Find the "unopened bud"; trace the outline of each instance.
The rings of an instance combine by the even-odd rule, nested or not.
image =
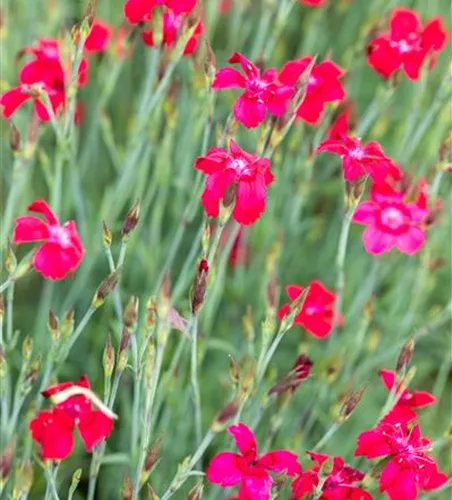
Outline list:
[[[352,182],[346,180],[345,187],[344,202],[345,210],[349,210],[355,208],[358,204],[360,200],[363,193],[366,181],[366,177],[362,177]]]
[[[204,484],[203,479],[200,479],[195,485],[189,492],[188,495],[187,500],[199,500],[202,498],[204,489]]]
[[[124,371],[128,361],[128,350],[130,342],[132,335],[124,328],[122,335],[119,348],[118,355],[117,368],[120,372]]]
[[[72,477],[71,484],[69,490],[68,498],[72,498],[79,484],[81,477],[82,473],[82,469],[79,468],[74,472]]]
[[[159,500],[159,498],[158,496],[150,484],[147,485],[148,491],[148,500]]]
[[[139,219],[140,211],[140,202],[138,199],[129,211],[124,221],[121,233],[121,239],[126,240],[136,227],[138,223]]]
[[[24,495],[27,496],[31,489],[33,482],[33,467],[30,461],[24,461],[19,465],[15,471],[15,477],[13,493],[13,498],[19,498]]]
[[[145,375],[147,384],[150,385],[154,374],[155,364],[155,348],[154,346],[151,342],[148,346],[147,350],[147,354],[145,368]]]
[[[12,462],[13,461],[16,441],[16,437],[13,437],[11,442],[3,449],[1,450],[0,463],[0,491],[2,491],[3,487],[8,480],[10,474]]]
[[[29,368],[25,374],[24,380],[24,384],[22,390],[23,394],[27,394],[31,389],[37,378],[40,370],[41,364],[41,357],[39,354],[32,362]]]
[[[205,53],[204,66],[204,70],[206,77],[206,81],[208,88],[210,88],[215,76],[216,70],[216,59],[209,40],[205,37]]]
[[[125,308],[123,315],[123,323],[126,329],[131,330],[135,328],[137,320],[138,314],[139,299],[135,296],[131,296]]]
[[[161,439],[157,439],[153,444],[150,449],[148,449],[145,459],[141,476],[140,481],[140,485],[143,485],[147,480],[150,475],[157,464],[159,460],[159,456],[161,445]]]
[[[10,146],[11,150],[15,153],[19,151],[20,147],[21,139],[20,133],[16,126],[11,122],[10,125],[10,138],[9,136]]]
[[[232,381],[235,385],[239,383],[240,377],[240,375],[237,363],[234,358],[230,354],[229,356],[229,373]]]
[[[240,388],[240,398],[243,402],[248,398],[254,388],[255,370],[254,364],[251,364],[245,375],[242,380]]]
[[[156,323],[157,315],[157,303],[155,298],[151,297],[148,301],[146,307],[147,312],[146,317],[146,326],[148,331],[150,331],[154,329]]]
[[[193,314],[197,314],[204,302],[207,285],[207,282],[209,270],[209,266],[206,259],[202,258],[200,262],[198,268],[197,273],[194,280],[192,296],[191,305],[191,310]]]
[[[159,296],[158,305],[158,310],[159,316],[162,320],[166,321],[170,311],[171,307],[171,281],[169,273],[165,271],[163,278]]]
[[[287,315],[282,319],[280,327],[281,331],[285,331],[289,329],[294,323],[295,319],[302,310],[306,299],[309,292],[310,286],[304,288],[300,295],[290,304],[290,307]]]
[[[65,313],[61,327],[61,332],[63,339],[66,339],[71,336],[74,330],[74,311],[75,310],[71,309]]]
[[[99,308],[104,303],[106,298],[113,292],[117,285],[119,280],[119,275],[120,271],[118,268],[117,270],[109,274],[103,281],[97,290],[93,298],[92,304],[94,308]]]
[[[47,326],[52,338],[53,343],[57,343],[59,339],[60,335],[59,321],[58,319],[52,310],[49,310]]]
[[[240,408],[240,399],[234,399],[225,406],[217,415],[212,423],[211,428],[212,431],[217,433],[223,431],[227,426],[229,421],[236,416]]]
[[[314,362],[307,356],[301,353],[297,358],[295,363],[291,371],[272,386],[268,393],[270,395],[275,394],[279,395],[287,392],[292,394],[297,389],[302,382],[308,378]]]
[[[398,373],[406,371],[409,367],[414,352],[415,346],[415,342],[413,337],[410,337],[404,344],[401,350],[397,360],[396,368],[396,372]]]
[[[33,340],[30,336],[26,336],[23,342],[22,347],[22,357],[24,362],[27,363],[30,359],[32,354],[33,348]]]
[[[125,474],[122,485],[121,492],[121,499],[124,500],[132,500],[133,496],[133,485],[130,474],[128,471]]]
[[[12,249],[12,246],[10,241],[8,241],[5,260],[5,267],[8,273],[11,275],[14,273],[17,267],[17,260]]]
[[[351,392],[345,396],[344,402],[340,414],[339,419],[340,423],[346,421],[359,403],[367,387],[367,384],[355,391]]]
[[[102,237],[104,246],[108,248],[111,246],[112,240],[112,234],[110,230],[105,221],[102,221],[102,228],[103,226]]]
[[[106,343],[103,354],[103,363],[104,375],[106,379],[111,378],[113,372],[114,366],[114,355],[115,355],[111,340],[111,336],[109,333],[107,336]]]

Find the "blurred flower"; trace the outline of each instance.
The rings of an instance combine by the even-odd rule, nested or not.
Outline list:
[[[297,117],[310,124],[315,125],[320,121],[325,108],[325,104],[329,102],[340,101],[345,98],[345,91],[340,80],[343,74],[343,70],[331,60],[326,60],[322,62],[314,65],[309,76],[306,94],[302,102],[297,111]],[[280,73],[278,79],[283,85],[294,86],[300,77],[312,62],[313,58],[308,56],[286,63]]]
[[[201,198],[203,207],[209,217],[218,217],[220,208],[220,201],[225,198],[226,191],[232,187],[236,189],[232,217],[241,224],[248,225],[254,223],[262,214],[265,210],[267,193],[267,186],[273,182],[274,178],[271,169],[270,160],[244,151],[231,139],[229,153],[220,147],[213,147],[203,156],[196,159],[194,167],[207,175],[206,186]]]
[[[436,399],[434,395],[425,391],[419,391],[409,392],[407,388],[401,392],[394,408],[384,417],[384,421],[393,422],[408,422],[417,417],[415,409],[429,406],[435,403]],[[403,380],[396,384],[396,372],[389,370],[381,369],[380,374],[381,378],[385,386],[389,391],[394,390],[396,394],[399,392],[402,386]]]
[[[294,500],[300,500],[314,494],[316,499],[323,500],[371,500],[372,496],[358,485],[364,477],[363,473],[346,464],[341,457],[331,457],[327,455],[311,452],[306,452],[316,464],[305,472],[302,472],[293,482],[291,486]],[[328,464],[328,461],[332,462],[328,470],[324,470]]]
[[[113,419],[101,410],[93,410],[90,399],[83,393],[71,396],[55,405],[51,411],[42,411],[31,421],[29,426],[32,438],[41,445],[41,455],[43,459],[63,460],[71,454],[74,442],[73,434],[74,426],[77,428],[87,451],[91,452],[93,447],[109,436],[113,428]],[[76,384],[71,382],[54,385],[42,393],[44,397],[53,397],[70,388],[79,388],[90,389],[88,379],[83,375]]]
[[[124,14],[127,20],[132,24],[138,24],[138,23],[150,20],[152,11],[156,6],[165,6],[172,11],[173,14],[177,16],[181,14],[189,14],[194,8],[196,6],[197,0],[126,0],[124,7]]]
[[[399,169],[392,159],[385,155],[383,150],[378,142],[372,141],[364,145],[360,138],[349,136],[342,136],[342,138],[336,139],[329,138],[321,143],[317,149],[317,153],[327,152],[341,156],[342,162],[342,166],[345,180],[350,182],[355,181],[367,175],[376,183],[383,184],[387,181],[388,176],[399,176]]]
[[[299,2],[305,5],[309,6],[313,6],[315,7],[320,6],[326,2],[326,0],[299,0]]]
[[[241,225],[234,239],[228,258],[229,265],[233,268],[246,264],[249,260],[250,251],[247,233],[246,235],[243,228]],[[228,242],[231,237],[233,230],[232,225],[227,225],[223,231],[220,240],[220,248],[226,248]]]
[[[353,216],[353,221],[368,226],[363,233],[363,243],[367,252],[376,255],[390,251],[395,247],[401,252],[411,255],[419,251],[424,243],[426,236],[423,222],[430,212],[425,208],[423,197],[413,202],[408,203],[404,192],[397,191],[389,186],[379,186],[374,183],[370,195],[370,200],[359,204]]]
[[[97,19],[93,22],[90,33],[86,39],[84,48],[86,53],[92,54],[98,52],[102,52],[106,50],[111,39],[112,35],[112,28],[109,24],[104,22],[99,19]]]
[[[232,64],[240,64],[245,75],[233,68],[222,68],[217,72],[212,87],[215,91],[231,88],[241,88],[246,90],[235,104],[233,109],[235,118],[248,128],[255,128],[266,119],[267,111],[278,116],[283,114],[294,91],[293,84],[281,84],[278,80],[278,75],[275,68],[267,69],[262,75],[259,68],[237,51],[227,61]]]
[[[342,112],[339,113],[332,124],[327,133],[327,140],[343,140],[344,137],[349,136],[352,128],[353,128],[352,119],[353,110],[353,106],[349,104],[345,108]]]
[[[220,0],[218,7],[218,10],[220,14],[227,14],[231,9],[233,5],[233,0]]]
[[[422,437],[418,423],[411,427],[406,422],[396,423],[380,422],[375,428],[364,432],[358,437],[358,444],[354,456],[364,456],[370,459],[381,457],[388,458],[380,477],[380,492],[386,492],[390,500],[415,500],[417,496],[417,490],[430,491],[438,488],[448,480],[446,474],[439,472],[435,459],[426,452],[431,442],[428,438]]]
[[[50,116],[43,99],[43,93],[47,95],[54,113],[66,106],[66,92],[67,86],[71,81],[70,61],[62,61],[58,41],[54,39],[38,39],[38,45],[26,48],[21,52],[32,54],[35,58],[23,66],[20,72],[19,78],[20,86],[14,88],[7,91],[0,96],[0,104],[4,118],[9,119],[17,109],[30,99],[34,101],[36,114],[43,121],[50,121]],[[83,58],[78,69],[78,86],[84,86],[87,81],[87,61]]]
[[[330,334],[333,327],[334,306],[336,298],[335,294],[329,290],[319,281],[312,281],[309,286],[309,290],[301,311],[294,320],[294,324],[303,326],[307,331],[315,337],[320,338],[326,337]],[[286,293],[290,300],[295,301],[301,294],[305,288],[298,285],[288,285],[286,288]],[[289,312],[290,308],[290,304],[284,304],[279,311],[279,319],[282,320]],[[343,320],[338,317],[339,324]]]
[[[269,472],[284,473],[288,476],[293,476],[302,471],[297,461],[297,455],[285,450],[272,451],[258,457],[256,440],[251,430],[243,422],[229,427],[228,431],[234,438],[240,453],[224,452],[218,454],[212,459],[206,472],[207,478],[211,483],[215,483],[225,487],[235,486],[241,483],[239,498],[250,500],[269,500],[273,480]]]
[[[81,262],[84,252],[83,246],[78,233],[75,221],[68,221],[63,226],[44,200],[35,200],[28,208],[28,210],[43,215],[45,222],[36,216],[25,216],[19,217],[15,220],[14,237],[14,244],[42,241],[43,243],[34,256],[33,264],[37,272],[40,272],[43,276],[52,280],[63,279],[69,273],[75,271]]]
[[[184,15],[180,14],[177,14],[170,10],[169,10],[163,14],[163,37],[162,41],[163,45],[169,47],[173,46],[176,42],[184,21]],[[193,34],[188,41],[184,49],[183,54],[186,55],[192,54],[196,49],[198,45],[198,41],[204,30],[204,26],[202,20],[198,20]],[[149,30],[142,33],[142,38],[144,43],[149,46],[154,46],[153,30]]]
[[[368,49],[368,64],[384,77],[388,78],[401,68],[409,79],[416,80],[420,78],[420,70],[428,56],[431,56],[429,69],[435,64],[436,55],[446,46],[447,34],[440,17],[433,18],[423,26],[418,13],[406,7],[393,9],[390,19],[390,31],[382,33],[370,42]]]

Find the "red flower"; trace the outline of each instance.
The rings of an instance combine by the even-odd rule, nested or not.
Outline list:
[[[283,114],[293,93],[293,84],[289,85],[279,83],[276,69],[272,68],[268,69],[263,73],[250,61],[236,51],[227,62],[234,64],[239,63],[245,75],[233,68],[222,68],[216,74],[212,86],[213,90],[219,90],[231,88],[241,88],[246,90],[234,105],[234,115],[236,119],[248,128],[256,127],[265,120],[267,111],[278,116]]]
[[[433,65],[437,54],[444,48],[447,38],[447,33],[440,17],[433,18],[423,27],[418,13],[407,8],[397,8],[392,11],[390,22],[390,31],[381,34],[369,43],[368,50],[368,63],[385,78],[389,78],[397,70],[402,69],[407,77],[412,80],[417,80],[420,76],[420,70],[428,56],[431,56],[430,69]]]
[[[426,236],[423,223],[430,212],[424,207],[424,193],[417,201],[408,203],[405,199],[406,194],[396,190],[387,185],[382,187],[374,184],[371,191],[370,200],[359,204],[353,216],[353,221],[368,226],[363,233],[363,243],[367,252],[376,255],[390,251],[395,247],[401,252],[411,255],[418,252],[424,244]]]
[[[303,120],[310,124],[317,124],[321,118],[325,108],[325,104],[329,102],[340,101],[345,98],[345,92],[340,79],[343,74],[342,69],[331,60],[326,60],[318,64],[314,64],[309,77],[305,98],[297,110],[297,117]],[[279,81],[285,85],[294,86],[312,61],[312,57],[308,56],[290,62],[285,64],[279,76]]]
[[[44,200],[37,200],[27,207],[29,211],[35,212],[43,215],[45,222],[36,216],[24,216],[16,218],[14,232],[14,243],[19,244],[40,241],[44,242],[33,257],[33,264],[37,272],[40,272],[43,276],[52,280],[62,279],[69,273],[75,271],[81,262],[84,252],[83,246],[78,233],[75,221],[69,221],[62,225]]]
[[[320,500],[372,500],[372,496],[359,486],[360,481],[364,478],[364,474],[358,470],[344,463],[344,460],[340,457],[330,457],[327,455],[311,452],[306,452],[316,464],[312,468],[305,472],[300,474],[291,485],[293,497],[293,500],[300,500],[317,492],[319,485],[321,494],[315,496]],[[322,473],[321,467],[327,459],[332,461],[332,471],[326,476],[318,477]]]
[[[353,112],[353,107],[349,104],[336,118],[329,129],[327,133],[327,140],[343,140],[343,138],[350,135],[350,131],[352,127],[350,123]]]
[[[323,338],[328,336],[331,332],[333,326],[334,306],[336,298],[335,294],[329,290],[319,281],[312,281],[302,309],[294,320],[294,324],[303,326],[311,335],[317,338]],[[297,300],[305,288],[297,285],[288,285],[285,292],[291,301]],[[284,304],[279,311],[279,319],[282,320],[289,312],[290,308],[290,304]],[[337,320],[341,323],[341,317]]]
[[[71,388],[74,395],[70,395],[59,403],[50,411],[42,411],[30,422],[29,427],[32,438],[41,446],[41,455],[43,459],[62,460],[66,458],[71,454],[74,442],[73,434],[74,426],[78,429],[86,450],[90,453],[94,447],[110,435],[113,428],[113,421],[110,410],[107,413],[101,410],[93,410],[89,396],[91,392],[89,383],[86,377],[82,376],[76,384],[71,382],[55,385],[43,392],[43,397],[50,397],[58,395]]]
[[[90,54],[98,52],[104,52],[107,48],[112,36],[112,27],[108,24],[96,18],[93,23],[90,33],[86,39],[84,48],[86,52]]]
[[[241,224],[248,225],[254,223],[266,209],[267,186],[274,180],[269,159],[245,152],[231,139],[229,153],[220,147],[212,147],[205,156],[197,158],[194,167],[207,175],[206,186],[201,199],[206,212],[209,217],[219,217],[220,202],[224,197],[227,189],[231,187],[235,190],[234,208],[232,214],[233,218]]]
[[[169,10],[163,14],[163,38],[162,42],[164,46],[170,47],[174,45],[179,35],[184,19],[184,15],[180,14],[175,14],[173,11]],[[204,26],[202,20],[199,20],[193,34],[188,41],[184,49],[183,55],[187,55],[191,54],[196,50],[198,43],[198,39],[204,30]],[[154,46],[153,31],[151,30],[142,33],[142,38],[145,44],[149,46]]]
[[[418,391],[410,392],[406,388],[401,394],[395,406],[391,412],[383,418],[386,421],[391,421],[394,423],[403,421],[407,422],[412,420],[417,417],[415,409],[429,406],[435,403],[436,399],[434,395],[425,391]],[[396,384],[396,372],[390,370],[380,369],[380,375],[384,384],[388,390],[393,390],[394,386],[396,387],[395,391],[399,393],[403,380]]]
[[[381,422],[376,427],[361,434],[358,438],[358,445],[354,456],[364,456],[370,459],[381,457],[390,457],[380,477],[380,492],[386,492],[390,500],[415,500],[417,496],[417,490],[428,491],[436,489],[447,481],[446,474],[439,472],[435,459],[426,452],[431,441],[421,435],[419,425],[409,427],[406,422],[399,423]]]
[[[300,472],[301,468],[297,461],[297,456],[289,451],[283,450],[272,451],[258,457],[256,440],[251,430],[243,422],[229,427],[228,431],[234,438],[240,454],[229,452],[223,452],[215,456],[211,461],[206,473],[208,481],[226,487],[241,484],[239,498],[243,500],[269,500],[273,480],[269,472],[284,473],[288,476],[293,476]]]
[[[313,7],[321,6],[327,0],[299,0],[300,2],[301,3],[308,6],[315,6]]]
[[[194,8],[196,6],[197,0],[126,0],[124,7],[124,14],[127,20],[132,24],[136,24],[149,20],[153,9],[158,6],[161,5],[165,6],[172,11],[175,15],[186,14],[190,13]]]
[[[372,141],[364,146],[360,138],[348,136],[344,136],[340,139],[328,139],[322,142],[317,149],[317,153],[324,152],[328,152],[341,156],[345,180],[352,182],[367,175],[369,175],[373,181],[380,184],[384,184],[389,176],[398,176],[399,169],[391,159],[385,155],[383,150],[378,142]]]

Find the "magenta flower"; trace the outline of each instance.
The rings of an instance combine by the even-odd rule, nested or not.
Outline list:
[[[248,128],[255,128],[266,119],[267,111],[275,115],[280,116],[285,112],[288,103],[294,92],[293,85],[284,85],[278,82],[278,74],[275,68],[267,69],[263,74],[253,63],[237,52],[232,55],[228,62],[232,64],[240,64],[245,75],[233,68],[226,67],[219,70],[215,76],[212,86],[213,90],[221,90],[231,88],[241,88],[246,90],[234,105],[234,115],[236,119]]]
[[[206,473],[208,481],[226,487],[240,485],[239,498],[243,500],[269,500],[273,480],[269,472],[284,473],[288,476],[292,477],[301,472],[301,467],[297,460],[297,455],[285,450],[272,451],[259,457],[257,451],[257,443],[251,430],[243,422],[229,427],[228,431],[234,438],[240,454],[229,452],[222,452],[215,456],[210,463]]]
[[[395,247],[401,252],[411,255],[417,253],[423,245],[426,237],[423,223],[430,212],[425,208],[424,195],[414,202],[405,202],[406,193],[397,191],[389,186],[379,186],[374,184],[371,191],[370,200],[359,204],[353,216],[353,221],[368,226],[363,233],[363,243],[367,252],[376,255],[390,251]]]

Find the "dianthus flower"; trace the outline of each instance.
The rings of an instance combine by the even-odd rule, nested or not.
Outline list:
[[[444,484],[447,480],[446,474],[439,472],[438,467],[433,457],[427,453],[431,441],[421,435],[419,425],[410,426],[405,422],[392,423],[382,421],[374,428],[361,434],[358,438],[358,445],[354,456],[364,456],[370,459],[386,456],[388,460],[380,476],[380,492],[386,492],[390,500],[415,500],[418,494],[418,490],[425,491],[435,490]]]
[[[400,176],[399,169],[390,157],[386,156],[383,150],[378,142],[372,141],[364,145],[360,138],[349,136],[342,136],[341,138],[333,139],[329,138],[320,144],[317,149],[317,153],[323,152],[327,152],[341,156],[342,161],[342,167],[345,180],[351,182],[355,181],[368,175],[375,183],[385,184],[389,176],[394,177]]]
[[[73,430],[77,427],[85,447],[88,452],[110,435],[113,428],[113,419],[115,415],[101,403],[99,399],[92,393],[88,379],[83,375],[77,383],[67,382],[50,387],[42,393],[45,398],[53,398],[59,402],[49,411],[40,411],[36,417],[30,422],[29,427],[33,439],[40,444],[42,458],[52,460],[63,460],[71,454],[74,443]],[[92,409],[92,402],[99,405],[101,409]]]
[[[308,378],[314,362],[307,356],[301,353],[297,358],[292,370],[285,376],[278,380],[274,386],[269,391],[269,395],[274,394],[280,394],[287,393],[293,394],[303,381]]]
[[[415,410],[429,406],[435,403],[436,399],[434,395],[426,391],[419,391],[409,392],[407,387],[400,394],[394,408],[384,418],[385,421],[400,422],[404,421],[407,422],[416,418],[417,414]],[[394,390],[397,394],[402,389],[403,380],[397,382],[396,377],[396,372],[389,370],[383,369],[379,372],[384,385],[389,391]]]
[[[54,113],[66,106],[66,87],[71,78],[70,71],[61,59],[60,50],[57,39],[39,39],[37,45],[25,48],[22,52],[34,55],[34,59],[23,66],[19,76],[20,86],[9,90],[0,96],[0,104],[4,118],[9,119],[17,109],[30,99],[34,101],[36,113],[42,121],[50,121],[50,116],[42,97],[42,93],[47,94],[51,106]],[[78,82],[79,86],[85,85],[87,80],[87,61],[83,58],[78,69]]]
[[[311,452],[306,452],[316,464],[305,472],[302,472],[293,482],[291,486],[293,496],[293,500],[300,500],[304,498],[308,498],[315,493],[318,500],[372,500],[372,496],[359,485],[364,477],[362,472],[346,464],[341,457],[331,457],[327,455]],[[323,476],[322,466],[328,460],[332,462],[331,472]],[[317,490],[320,485],[320,492]]]
[[[171,10],[174,15],[187,14],[193,10],[198,0],[126,0],[124,7],[124,14],[127,20],[132,24],[136,24],[150,20],[153,9],[158,6],[164,6]]]
[[[309,286],[309,290],[306,297],[302,308],[294,320],[294,324],[303,326],[310,334],[317,338],[322,338],[326,337],[331,333],[334,322],[334,308],[336,297],[334,293],[326,288],[320,281],[312,281]],[[288,285],[286,288],[286,294],[291,301],[295,301],[300,296],[305,288],[297,285]],[[290,304],[284,304],[279,311],[279,319],[281,320],[290,312]],[[338,318],[337,322],[341,322],[341,318]]]
[[[359,204],[353,215],[353,222],[367,226],[362,236],[365,249],[369,253],[377,255],[397,248],[401,253],[412,254],[417,253],[423,245],[426,237],[424,222],[429,213],[425,205],[424,194],[420,195],[417,200],[409,203],[406,199],[406,193],[398,191],[388,185],[382,186],[375,184],[371,188],[370,200]]]
[[[234,53],[227,61],[232,64],[240,64],[244,74],[233,68],[221,68],[216,74],[212,86],[213,90],[220,90],[232,88],[243,88],[244,92],[235,103],[233,111],[236,119],[248,128],[256,127],[265,120],[268,112],[278,116],[282,115],[286,109],[288,103],[294,92],[293,85],[286,85],[278,81],[278,75],[275,68],[268,69],[262,74],[258,67],[240,53]]]
[[[274,180],[269,159],[245,152],[231,139],[229,152],[219,147],[214,147],[209,150],[206,155],[196,159],[194,167],[207,175],[206,186],[201,198],[203,207],[209,217],[219,217],[220,203],[223,199],[228,188],[235,190],[234,197],[234,207],[232,213],[232,217],[241,224],[248,225],[253,223],[265,212],[268,185]]]
[[[91,54],[99,52],[104,52],[107,48],[112,36],[112,28],[109,24],[104,22],[99,19],[95,19],[93,23],[89,34],[85,41],[84,49],[86,53]]]
[[[331,60],[326,60],[313,66],[308,81],[305,96],[297,111],[297,117],[302,120],[310,124],[317,124],[320,120],[323,114],[326,104],[330,102],[341,101],[345,96],[345,91],[340,80],[343,74],[343,70]],[[301,76],[312,62],[312,57],[308,56],[286,63],[280,73],[278,78],[281,83],[288,86],[295,86]]]
[[[410,80],[417,80],[420,76],[420,71],[427,58],[431,56],[430,69],[433,65],[437,54],[444,48],[447,38],[447,33],[440,17],[430,19],[423,27],[418,13],[408,8],[397,8],[392,11],[390,19],[390,30],[381,34],[371,41],[368,47],[368,64],[384,77],[388,78],[400,68]]]
[[[229,487],[241,484],[239,498],[243,500],[269,500],[273,480],[269,472],[282,473],[290,477],[294,476],[302,470],[297,461],[297,457],[294,453],[284,450],[271,451],[261,456],[257,452],[257,443],[252,431],[242,423],[237,424],[230,426],[228,430],[233,437],[240,454],[229,452],[221,452],[211,460],[206,473],[208,481],[224,487]]]
[[[350,132],[353,127],[351,123],[352,120],[353,108],[351,105],[347,105],[335,118],[332,124],[327,132],[327,140],[343,140],[343,138],[350,135]]]
[[[33,260],[33,264],[37,272],[40,272],[43,276],[52,280],[63,279],[67,274],[75,271],[81,262],[84,252],[83,246],[78,233],[75,221],[68,221],[63,226],[44,200],[37,200],[29,205],[28,210],[43,215],[45,222],[36,216],[25,216],[19,217],[15,220],[14,239],[15,244],[34,242],[43,242],[35,254]]]

